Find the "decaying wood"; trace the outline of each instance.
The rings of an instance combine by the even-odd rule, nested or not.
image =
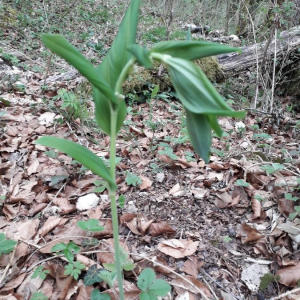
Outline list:
[[[275,40],[272,40],[267,47],[268,40],[266,41],[242,48],[242,54],[235,53],[220,55],[218,57],[219,63],[222,67],[223,71],[228,75],[232,75],[240,73],[247,70],[255,65],[256,67],[257,57],[260,65],[265,58],[271,59],[274,57],[275,45]],[[287,31],[283,31],[277,39],[277,47],[276,45],[277,59],[282,58],[286,53],[295,51],[299,48],[300,44],[300,25]]]

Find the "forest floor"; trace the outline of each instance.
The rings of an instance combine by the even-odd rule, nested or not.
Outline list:
[[[223,138],[213,138],[213,154],[208,165],[199,159],[189,144],[187,134],[182,124],[183,118],[179,102],[160,99],[158,94],[157,99],[132,106],[117,141],[118,170],[117,174],[118,192],[126,197],[125,206],[119,209],[121,238],[123,244],[136,264],[135,272],[126,272],[126,299],[137,299],[139,291],[134,284],[136,274],[149,265],[155,269],[159,277],[167,278],[173,289],[169,299],[199,299],[199,288],[210,299],[269,299],[282,293],[297,285],[300,278],[300,268],[298,247],[300,226],[297,217],[292,222],[289,218],[290,214],[297,215],[300,183],[299,160],[299,129],[288,124],[289,117],[275,119],[269,115],[248,114],[244,121],[223,118],[219,120],[225,133]],[[0,165],[2,202],[1,206],[0,227],[8,239],[19,241],[14,252],[1,256],[1,299],[23,299],[38,290],[50,299],[87,299],[94,286],[85,286],[82,281],[85,271],[77,281],[64,274],[65,259],[50,250],[54,244],[72,241],[81,248],[76,258],[88,268],[95,264],[111,263],[113,258],[112,239],[112,226],[107,192],[98,178],[65,155],[35,144],[37,138],[44,135],[63,137],[89,147],[96,154],[105,159],[109,159],[109,138],[78,120],[66,120],[59,112],[63,101],[58,98],[51,108],[41,99],[54,96],[49,92],[43,93],[43,81],[38,74],[30,73],[25,89],[19,92],[3,94],[1,103],[1,144]],[[105,230],[94,234],[81,230],[75,223],[89,218],[99,219]],[[57,81],[51,86],[52,91],[77,85],[79,78],[69,81]],[[83,208],[78,197],[97,194],[96,202]],[[50,272],[44,280],[39,277],[33,279],[32,274],[39,265]],[[261,279],[265,274],[266,289],[262,290]],[[100,290],[107,291],[106,285],[100,284]],[[294,293],[289,299],[298,298]],[[300,119],[300,115],[295,115],[293,119]]]
[[[182,108],[172,92],[159,92],[155,99],[151,99],[151,89],[139,95],[135,94],[128,95],[128,116],[118,136],[117,145],[118,167],[117,171],[118,193],[125,196],[125,205],[119,211],[121,242],[136,265],[134,272],[125,272],[125,288],[126,300],[138,299],[140,292],[135,283],[137,274],[147,267],[154,268],[158,277],[166,279],[172,286],[171,294],[166,299],[201,299],[201,292],[209,299],[241,300],[246,299],[299,299],[300,293],[295,291],[300,281],[300,205],[300,151],[299,147],[300,113],[293,111],[294,99],[281,97],[280,114],[267,114],[257,110],[249,110],[244,121],[225,118],[218,119],[225,133],[222,138],[213,137],[211,161],[206,165],[195,153],[188,140]],[[88,286],[83,285],[87,271],[93,264],[102,269],[104,263],[113,263],[112,222],[107,192],[99,178],[62,153],[35,144],[36,138],[46,135],[62,137],[84,145],[109,163],[109,138],[97,129],[93,120],[93,106],[89,89],[84,81],[76,75],[70,80],[60,76],[61,70],[68,71],[69,67],[47,51],[41,44],[39,36],[47,27],[43,18],[46,7],[40,7],[35,14],[21,14],[17,19],[15,10],[10,11],[13,20],[21,28],[7,28],[1,41],[1,56],[0,67],[11,65],[5,70],[0,70],[0,80],[10,83],[0,87],[0,231],[8,238],[18,242],[13,252],[0,255],[0,300],[40,299],[83,300],[89,299],[92,289],[98,288],[115,299],[115,295],[103,282]],[[77,13],[77,7],[60,11],[60,18],[54,1],[49,9],[48,18],[53,32],[66,30],[70,40],[94,62],[99,62],[99,53],[104,56],[115,34],[118,23],[125,9],[116,5],[110,12],[100,11],[99,15],[86,4],[80,7],[82,14]],[[86,268],[79,277],[78,281],[64,274],[67,261],[64,256],[50,250],[58,243],[71,243],[77,261],[82,262]],[[165,29],[145,13],[143,24],[147,30],[140,30],[140,40],[154,43],[162,39]],[[90,233],[79,228],[76,222],[90,218],[99,220],[105,231]],[[186,32],[180,30],[174,31],[172,38],[180,37],[185,40]],[[66,10],[74,22],[68,22]],[[48,68],[50,61],[57,71]],[[17,81],[9,82],[13,76],[18,76]],[[247,81],[239,79],[243,84],[248,87]],[[88,95],[88,100],[82,99],[82,95]],[[135,102],[141,96],[145,101]],[[21,70],[15,68],[21,62]],[[22,50],[20,55],[14,49]]]

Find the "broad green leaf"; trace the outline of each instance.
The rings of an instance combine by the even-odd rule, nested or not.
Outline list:
[[[132,57],[132,54],[126,49],[131,45],[135,44],[140,0],[132,1],[127,10],[117,35],[108,53],[98,68],[98,72],[102,78],[106,80],[112,90],[115,90],[118,79],[124,67]],[[93,88],[93,92],[95,104],[96,113],[95,113],[97,122],[103,131],[105,131],[109,136],[111,133],[110,127],[111,125],[111,108],[108,99],[105,98],[108,96],[98,89]],[[118,122],[117,127],[117,133],[124,122],[127,114],[127,110],[125,102],[121,101],[117,109],[118,114],[117,118]]]
[[[78,221],[77,224],[78,227],[86,231],[94,232],[103,231],[104,229],[104,227],[100,225],[99,224],[99,220],[95,219],[90,219],[86,221]]]
[[[261,166],[261,169],[267,171],[265,172],[269,175],[275,173],[284,169],[285,167],[285,166],[279,163],[272,163],[271,165],[267,165]]]
[[[226,103],[200,68],[195,65],[191,62],[179,58],[167,57],[164,61],[169,65],[169,69],[172,82],[179,98],[187,110],[199,114],[208,114],[218,116],[228,116],[241,118],[245,116],[245,112],[241,111],[233,111]],[[211,119],[210,122],[215,126],[215,120]]]
[[[147,291],[150,287],[154,281],[156,276],[155,277],[155,272],[150,268],[145,268],[141,273],[138,278],[137,285],[139,289],[143,291]]]
[[[95,264],[88,269],[86,274],[84,278],[84,283],[86,286],[93,285],[95,283],[101,282],[103,281],[99,276],[100,273],[102,269],[97,269],[97,265]]]
[[[281,278],[278,276],[276,276],[270,273],[265,274],[262,278],[261,276],[260,280],[261,280],[259,288],[261,290],[265,290],[268,286],[271,283],[279,280]]]
[[[285,199],[292,201],[294,201],[294,202],[298,200],[300,198],[296,197],[292,197],[294,196],[290,193],[285,193],[284,196],[285,194]]]
[[[165,280],[161,279],[156,279],[153,284],[150,286],[149,291],[150,292],[156,296],[161,296],[161,297],[165,296],[171,291],[171,287]]]
[[[241,179],[240,179],[238,180],[237,180],[235,184],[236,186],[249,187],[250,184]]]
[[[102,160],[88,149],[80,145],[70,141],[59,138],[53,137],[47,136],[49,137],[42,137],[37,140],[36,143],[41,145],[58,149],[58,150],[67,154],[79,162],[88,169],[94,173],[98,175],[108,182],[112,188],[116,188],[115,182],[111,177],[109,171]]]
[[[93,87],[93,97],[95,105],[95,116],[97,123],[103,131],[109,135],[111,135],[111,129],[110,131],[111,125],[111,105],[108,100],[97,88]],[[127,109],[125,101],[121,101],[116,109],[117,109],[117,121],[116,132],[118,132],[123,124],[127,114]]]
[[[74,255],[70,250],[66,249],[64,249],[63,252],[64,255],[67,260],[71,263],[74,261]]]
[[[46,47],[57,54],[64,59],[74,67],[98,89],[108,98],[115,103],[118,103],[119,101],[114,92],[114,91],[105,80],[99,74],[90,61],[89,61],[73,46],[61,35],[43,34],[42,36],[42,40]]]
[[[153,296],[153,295],[148,293],[148,292],[143,291],[139,296],[140,298],[140,300],[157,300],[157,297]]]
[[[153,64],[150,58],[149,59],[150,53],[151,52],[147,49],[135,44],[128,46],[128,51],[134,55],[139,65],[143,66],[146,68],[150,68],[154,65]]]
[[[186,109],[186,118],[187,130],[192,144],[195,150],[200,157],[207,163],[209,162],[211,143],[211,127],[207,116],[202,114],[196,114],[191,112]]]
[[[0,255],[3,254],[7,254],[13,251],[17,243],[17,242],[12,240],[6,239],[6,237],[4,233],[0,233]]]
[[[224,53],[236,52],[240,52],[241,50],[237,48],[233,48],[225,45],[203,41],[190,41],[163,41],[158,43],[152,48],[151,52],[154,52],[162,54],[166,54],[171,56],[188,60],[192,60],[210,56],[212,56]]]
[[[94,289],[91,294],[91,300],[111,300],[111,298],[109,294],[105,294],[104,292],[104,294],[100,293],[101,292],[97,289]]]
[[[51,252],[58,252],[62,251],[67,248],[67,245],[64,243],[59,243],[55,245],[51,248]]]
[[[123,208],[125,204],[125,200],[126,200],[124,195],[122,195],[124,194],[120,195],[118,199],[119,205],[122,209]]]
[[[159,90],[159,85],[155,85],[155,86],[152,91],[151,94],[151,98],[152,100],[155,96],[156,97],[157,94]]]

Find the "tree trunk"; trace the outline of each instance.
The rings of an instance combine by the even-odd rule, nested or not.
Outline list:
[[[272,40],[269,45],[267,51],[265,51],[267,43],[266,41],[249,46],[242,49],[242,54],[238,54],[236,53],[220,55],[218,56],[219,62],[224,72],[228,75],[234,75],[248,70],[248,69],[256,66],[257,58],[260,64],[267,58],[271,60],[274,56],[275,46],[275,40]],[[293,52],[299,48],[300,44],[300,26],[297,26],[281,33],[279,39],[277,39],[277,46],[276,50],[277,54],[277,59],[279,60],[288,52]]]

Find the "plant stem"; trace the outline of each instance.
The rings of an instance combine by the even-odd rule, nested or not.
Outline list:
[[[125,300],[123,285],[123,277],[120,256],[119,234],[118,231],[118,216],[116,200],[116,194],[115,190],[110,190],[109,192],[111,203],[111,209],[113,228],[113,233],[115,257],[118,284],[119,288],[119,296],[120,300]],[[111,127],[110,150],[110,172],[111,176],[115,181],[116,167],[116,133],[117,115],[117,111],[111,108]]]

